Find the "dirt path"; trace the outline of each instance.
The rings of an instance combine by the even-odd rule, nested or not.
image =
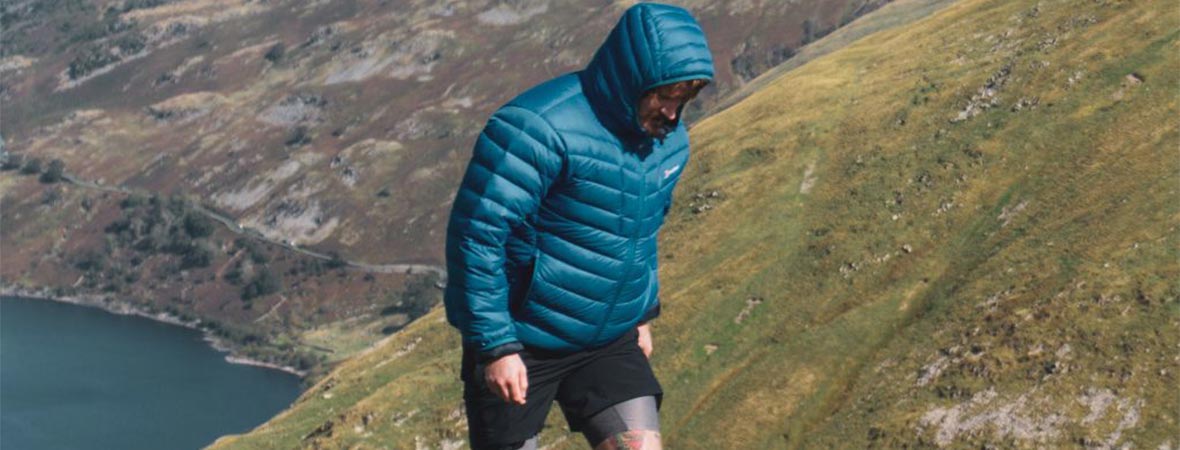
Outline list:
[[[260,316],[252,322],[256,323],[260,322],[270,316],[282,305],[289,299],[285,296],[280,294],[281,300],[270,308],[266,313]]]

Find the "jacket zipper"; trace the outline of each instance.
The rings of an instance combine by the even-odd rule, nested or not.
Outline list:
[[[606,312],[605,319],[600,324],[591,342],[597,342],[607,323],[613,314],[613,310],[617,304],[624,284],[629,278],[633,264],[634,252],[640,228],[638,221],[633,221],[633,230],[630,237],[626,259],[627,263],[626,268]],[[647,192],[648,173],[641,163],[640,191],[639,200],[640,204],[644,203]],[[624,174],[626,169],[622,168]],[[624,200],[626,195],[624,192]]]

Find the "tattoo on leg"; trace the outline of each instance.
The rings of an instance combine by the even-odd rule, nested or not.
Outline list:
[[[648,450],[661,448],[660,441],[660,432],[651,430],[632,430],[620,433],[612,436],[596,447],[596,450]]]

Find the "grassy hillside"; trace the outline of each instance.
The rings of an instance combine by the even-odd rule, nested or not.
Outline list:
[[[788,60],[771,68],[748,82],[729,92],[708,106],[709,115],[731,107],[752,94],[760,91],[785,74],[816,58],[826,55],[871,34],[896,27],[903,26],[932,14],[954,3],[956,0],[894,0],[884,5],[879,9],[846,25],[834,30],[829,34],[801,48]]]
[[[608,2],[476,0],[443,4],[433,1],[330,0],[324,2],[228,0],[143,0],[116,2],[48,0],[0,5],[0,21],[9,32],[0,37],[0,91],[6,113],[0,129],[10,152],[46,160],[58,158],[79,178],[168,194],[174,192],[192,195],[263,235],[375,263],[391,261],[442,264],[442,233],[450,203],[472,143],[489,113],[517,92],[556,75],[583,67],[630,1]],[[881,5],[885,0],[804,0],[791,4],[717,0],[673,1],[694,10],[709,33],[718,64],[718,80],[705,95],[710,101],[790,57],[798,47]]]
[[[1180,240],[1178,95],[1180,87],[1180,16],[1171,2],[965,0],[912,26],[876,34],[788,73],[738,105],[699,124],[693,131],[695,152],[661,243],[664,314],[655,324],[655,363],[667,393],[662,418],[668,448],[1122,447],[1173,448],[1179,445],[1177,373],[1180,360]],[[457,448],[465,433],[459,399],[457,338],[436,310],[366,354],[346,362],[279,416],[246,435],[222,438],[214,448]],[[583,446],[554,415],[542,441],[564,449]]]
[[[218,329],[236,349],[265,360],[322,368],[379,340],[440,300],[428,277],[442,265],[443,231],[454,192],[476,136],[490,112],[515,94],[554,75],[582,68],[630,1],[467,0],[462,2],[359,0],[298,1],[212,0],[18,0],[0,3],[0,162],[35,161],[73,176],[77,184],[42,184],[35,173],[0,170],[1,289],[31,289],[48,296],[84,296],[104,305],[119,302],[144,310],[170,312]],[[676,0],[699,17],[714,50],[719,75],[691,112],[699,118],[706,106],[794,54],[798,48],[881,6],[886,0],[802,0],[790,3],[737,0]],[[150,214],[121,206],[131,193],[161,199],[181,198],[216,222],[211,236],[189,236],[175,226],[201,214]]]

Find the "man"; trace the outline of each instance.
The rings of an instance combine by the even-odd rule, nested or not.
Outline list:
[[[533,448],[552,402],[557,399],[572,430],[582,432],[594,448],[659,448],[658,406],[663,394],[647,360],[652,350],[649,322],[659,314],[656,236],[671,205],[672,191],[688,159],[688,135],[680,119],[683,108],[713,76],[712,59],[701,27],[685,9],[660,4],[640,4],[628,9],[584,70],[560,76],[524,92],[492,115],[478,140],[451,212],[446,245],[448,282],[445,298],[448,321],[460,330],[464,343],[462,375],[471,444],[474,449]]]

